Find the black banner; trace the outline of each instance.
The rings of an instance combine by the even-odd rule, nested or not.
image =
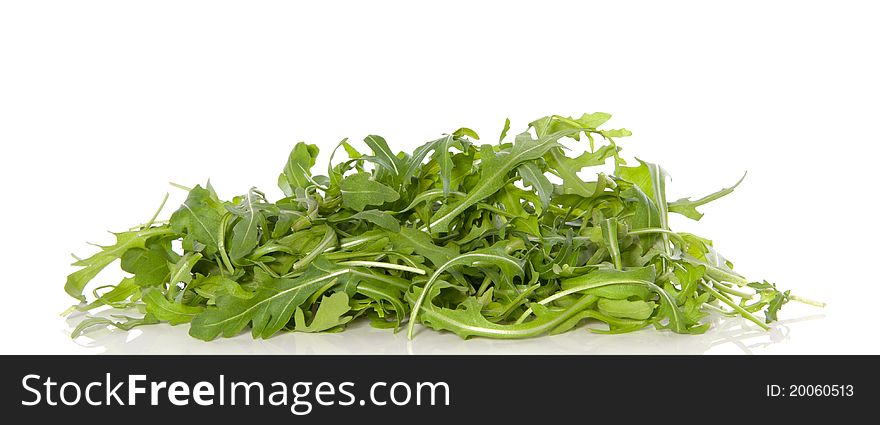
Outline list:
[[[516,421],[566,422],[565,418],[582,418],[577,421],[589,423],[593,417],[617,417],[616,423],[629,423],[640,419],[672,421],[719,417],[752,421],[834,414],[851,416],[879,401],[877,356],[162,356],[4,356],[2,372],[2,412],[38,420],[81,418],[81,422],[179,421],[190,419],[237,421],[272,419],[299,422],[352,419],[423,422],[458,421]]]

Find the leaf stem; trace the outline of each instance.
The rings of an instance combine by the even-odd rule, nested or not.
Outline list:
[[[825,302],[817,301],[810,299],[794,295],[789,295],[789,299],[795,301],[812,306],[824,308],[827,304]]]
[[[164,207],[169,197],[169,193],[166,192],[158,208],[149,220],[143,227],[146,228],[150,228],[153,224]]]
[[[629,230],[627,233],[631,235],[651,234],[655,233],[659,233],[671,236],[683,246],[686,245],[685,240],[679,235],[675,232],[667,229],[657,228],[646,228],[642,229],[634,230]]]
[[[748,293],[734,289],[728,285],[721,282],[713,281],[713,284],[715,284],[715,288],[721,292],[735,296],[745,299],[751,299],[754,295],[754,293]]]
[[[376,267],[404,271],[422,275],[427,273],[423,270],[418,268],[402,265],[391,263],[371,261],[362,261],[355,260],[340,262],[337,264],[341,265],[357,267]]]
[[[225,248],[226,230],[228,226],[228,223],[232,215],[231,213],[227,212],[221,219],[218,229],[217,241],[218,249],[223,264],[227,269],[230,274],[234,274],[235,270],[229,258]]]
[[[740,315],[756,324],[765,330],[769,330],[769,326],[756,317],[710,286],[703,282],[698,283],[717,299],[721,301],[737,311]]]
[[[173,182],[169,182],[170,185],[174,187],[188,192],[192,190],[192,188]]]
[[[483,281],[477,291],[476,294],[477,297],[481,296],[487,290],[489,286],[492,282],[490,275],[486,275],[483,280]]]
[[[602,226],[602,231],[607,243],[609,252],[612,258],[614,266],[616,270],[623,270],[621,254],[617,237],[618,224],[616,220],[617,219],[609,218],[603,221]]]

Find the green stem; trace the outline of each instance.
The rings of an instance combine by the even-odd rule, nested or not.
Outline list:
[[[173,182],[169,182],[170,185],[174,187],[188,192],[192,190],[192,188]]]
[[[327,250],[333,245],[335,245],[336,240],[336,232],[330,227],[328,227],[323,238],[315,248],[308,254],[293,264],[292,270],[300,270],[312,262],[312,260]]]
[[[486,275],[483,281],[477,291],[476,294],[477,297],[481,296],[487,290],[489,286],[492,282],[490,276]]]
[[[344,261],[337,264],[342,265],[356,267],[376,267],[409,272],[421,275],[426,274],[424,270],[418,268],[402,265],[390,263],[370,261]]]
[[[330,252],[334,251],[338,249],[347,249],[352,248],[363,243],[374,241],[386,236],[379,234],[375,234],[377,235],[361,236],[350,238],[343,238],[339,246],[327,248],[324,252]]]
[[[585,295],[573,304],[563,310],[556,316],[549,320],[535,320],[520,324],[506,325],[494,325],[490,327],[470,324],[457,321],[434,310],[433,306],[424,308],[421,314],[430,318],[431,322],[442,322],[451,328],[467,329],[470,335],[501,339],[518,339],[535,337],[552,330],[582,311],[595,301],[595,297],[591,295]],[[414,326],[412,321],[409,326]]]
[[[539,283],[531,286],[521,293],[498,315],[496,317],[503,319],[507,317],[515,308],[521,304],[526,297],[541,286]]]
[[[153,224],[164,207],[169,197],[169,193],[166,192],[161,202],[159,207],[158,208],[149,220],[143,227],[146,228],[150,228]]]
[[[752,298],[754,295],[754,293],[748,293],[741,291],[735,289],[724,283],[712,280],[714,285],[715,283],[715,288],[721,292],[742,298],[747,300]]]
[[[618,223],[617,223],[616,219],[610,218],[604,220],[602,224],[602,232],[608,246],[608,249],[611,255],[615,269],[619,270],[623,270],[621,254],[619,246],[619,242],[617,238]]]
[[[229,258],[225,248],[226,231],[229,221],[232,216],[228,211],[222,218],[219,226],[217,244],[218,242],[218,249],[222,262],[226,267],[229,273],[230,274],[234,274],[235,270]]]
[[[714,311],[725,316],[732,317],[737,315],[738,314],[734,311],[728,311],[716,306],[711,304],[706,303],[701,306],[704,308],[706,308]]]
[[[658,233],[671,236],[683,246],[686,245],[685,240],[679,235],[677,233],[670,230],[659,228],[643,228],[645,229],[631,230],[626,233],[632,235],[651,234]]]
[[[745,318],[756,324],[765,330],[769,330],[769,326],[722,294],[709,285],[703,282],[699,283],[711,294],[717,299],[728,305],[739,313]]]
[[[805,304],[817,307],[822,307],[822,308],[826,307],[826,302],[817,301],[802,297],[794,295],[789,295],[789,299],[795,301]]]

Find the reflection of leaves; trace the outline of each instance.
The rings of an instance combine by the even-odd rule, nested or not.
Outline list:
[[[109,318],[101,317],[87,317],[78,323],[71,334],[72,339],[82,335],[90,328],[101,326],[112,326],[124,330],[129,330],[135,327],[143,325],[156,324],[161,322],[158,319],[148,314],[141,318],[136,318],[118,315],[113,317],[120,320],[115,321]]]

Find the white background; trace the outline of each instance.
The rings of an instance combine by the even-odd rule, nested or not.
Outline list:
[[[2,292],[0,351],[9,353],[880,353],[877,335],[877,206],[878,102],[880,98],[877,10],[870,2],[831,1],[643,2],[433,2],[432,7],[408,2],[340,2],[30,1],[0,3],[0,183],[2,187]],[[735,194],[706,207],[703,221],[673,220],[673,228],[704,234],[749,277],[774,281],[800,295],[828,302],[825,310],[790,304],[780,312],[783,321],[767,334],[738,320],[725,321],[702,337],[648,331],[619,336],[594,335],[582,330],[559,336],[519,342],[470,340],[423,330],[411,344],[401,335],[357,325],[346,333],[329,335],[286,334],[266,341],[251,341],[248,335],[207,344],[188,338],[185,327],[154,326],[127,333],[100,331],[71,342],[68,324],[58,314],[72,303],[62,289],[73,252],[86,256],[95,250],[84,242],[110,243],[109,230],[120,231],[147,220],[167,190],[171,192],[170,214],[185,194],[167,185],[168,180],[191,186],[209,179],[227,199],[257,185],[277,200],[276,178],[293,143],[304,140],[326,149],[345,136],[358,141],[371,132],[385,136],[393,147],[404,151],[461,126],[471,127],[492,143],[507,116],[519,131],[532,119],[549,114],[572,115],[596,111],[613,112],[612,127],[628,127],[635,135],[623,141],[624,153],[662,164],[672,174],[669,199],[707,193],[734,182],[746,169],[750,174]],[[113,273],[98,279],[113,284]]]

